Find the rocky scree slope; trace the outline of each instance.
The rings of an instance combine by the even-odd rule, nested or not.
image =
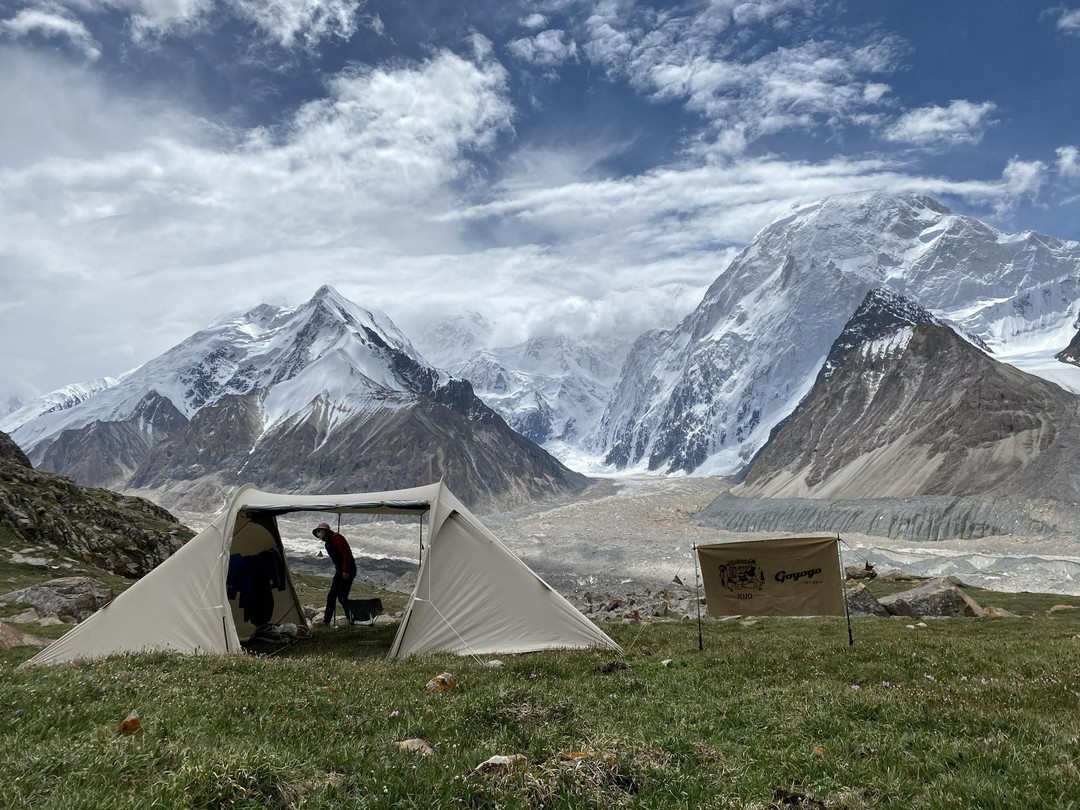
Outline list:
[[[0,534],[9,552],[16,552],[26,545],[60,550],[94,566],[125,577],[138,578],[160,564],[193,536],[193,532],[181,524],[167,511],[144,499],[126,496],[108,490],[82,487],[64,477],[35,470],[8,435],[0,432]]]

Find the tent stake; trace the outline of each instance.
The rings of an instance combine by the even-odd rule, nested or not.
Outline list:
[[[692,548],[695,570],[695,599],[697,607],[698,639],[698,644],[699,652],[703,651],[702,619],[701,616],[701,605],[699,591],[699,578],[698,559],[695,542]]]
[[[840,545],[841,541],[839,533],[837,533],[837,544],[836,542],[838,561],[838,565],[840,570],[841,588],[841,593],[844,606],[848,632],[849,646],[853,646],[853,640],[851,620],[848,604],[846,589],[846,575],[843,565]]]

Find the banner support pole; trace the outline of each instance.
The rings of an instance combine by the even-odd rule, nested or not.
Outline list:
[[[697,608],[698,640],[698,646],[699,652],[703,652],[703,638],[702,629],[701,606],[699,591],[699,574],[697,548],[696,543],[692,546],[692,555],[694,560],[695,574],[695,600]]]
[[[843,564],[840,544],[842,540],[837,532],[836,545],[840,578],[841,595],[844,606],[848,634],[849,646],[853,646],[853,638],[851,620],[845,585],[846,583],[846,576]]]

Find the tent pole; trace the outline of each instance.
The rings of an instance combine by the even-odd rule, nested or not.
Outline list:
[[[695,600],[697,607],[698,641],[699,652],[703,651],[703,639],[702,628],[701,607],[699,591],[699,574],[697,548],[695,543],[692,548],[695,570]]]
[[[853,646],[853,640],[851,620],[845,585],[846,583],[846,575],[843,565],[840,544],[842,541],[838,532],[836,544],[841,583],[841,593],[844,606],[848,632],[849,646]]]
[[[422,512],[419,516],[419,545],[418,568],[422,561],[422,551],[423,547],[422,543],[423,533],[423,518],[424,516]]]

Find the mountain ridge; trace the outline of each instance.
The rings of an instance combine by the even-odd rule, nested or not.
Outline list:
[[[777,424],[807,395],[834,339],[869,290],[885,286],[901,293],[1001,357],[1027,349],[1064,346],[1076,321],[1080,245],[1033,233],[1005,234],[971,218],[952,214],[946,207],[926,197],[872,192],[838,196],[797,207],[761,231],[714,281],[699,306],[677,326],[640,337],[628,356],[623,374],[589,444],[619,469],[732,475],[749,462]]]
[[[239,476],[259,473],[259,484],[295,491],[296,486],[349,490],[383,489],[416,484],[420,475],[435,481],[444,474],[459,496],[477,501],[477,508],[580,489],[586,480],[516,434],[474,394],[470,384],[429,365],[385,314],[361,308],[324,284],[307,303],[287,309],[261,305],[235,317],[220,319],[89,399],[63,411],[44,414],[18,427],[14,436],[32,460],[87,483],[165,493],[166,503],[199,511],[219,501],[221,488],[244,482]],[[331,456],[326,447],[353,448],[346,434],[359,430],[377,432],[364,443],[365,463]],[[318,467],[293,480],[288,473],[314,457]],[[459,458],[485,459],[487,466],[458,463]],[[395,455],[408,457],[411,466],[393,465]]]

